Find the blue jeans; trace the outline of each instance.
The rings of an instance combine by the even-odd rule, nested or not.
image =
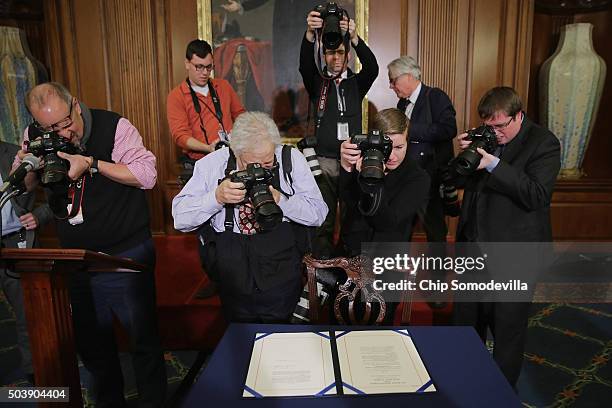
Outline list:
[[[92,373],[93,385],[93,394],[97,407],[125,407],[123,379],[113,329],[113,315],[117,318],[128,332],[130,340],[130,349],[139,395],[139,406],[156,407],[163,405],[167,385],[164,359],[159,337],[156,311],[154,270],[155,262],[155,249],[151,238],[136,247],[116,255],[150,266],[149,270],[144,272],[127,273],[77,273],[72,278],[71,289],[72,312],[77,350],[85,366]]]

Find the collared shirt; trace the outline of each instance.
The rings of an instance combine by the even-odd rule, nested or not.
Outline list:
[[[420,80],[417,86],[417,87],[412,93],[408,99],[409,103],[407,104],[405,113],[409,120],[410,118],[411,120],[411,115],[421,90],[422,86]]]
[[[229,155],[229,148],[222,148],[197,161],[194,170],[193,176],[172,202],[172,213],[174,220],[174,226],[177,230],[185,232],[193,231],[210,219],[213,227],[217,232],[224,232],[225,210],[222,204],[218,203],[215,197],[215,192],[220,180],[224,178]],[[320,226],[326,217],[328,210],[313,176],[303,155],[295,149],[291,149],[293,187],[295,194],[287,198],[281,194],[281,199],[278,204],[284,215],[284,221],[291,220],[297,223],[308,226]],[[278,145],[275,151],[276,157],[279,164],[280,187],[283,192],[291,193],[290,188],[282,173],[282,146]],[[235,219],[233,232],[240,233],[237,223]]]
[[[338,104],[338,109],[341,115],[346,111],[346,102],[342,91],[342,94],[339,88],[340,84],[343,80],[348,79],[348,73],[345,69],[340,76],[334,80]],[[332,77],[336,75],[332,73],[326,68],[327,75]]]
[[[111,155],[113,162],[126,165],[129,170],[139,182],[143,189],[151,189],[155,186],[157,178],[156,163],[156,159],[152,152],[146,149],[141,136],[138,131],[127,119],[122,117],[117,124],[113,149]],[[84,146],[89,139],[91,131],[91,112],[81,101],[82,115],[84,122],[84,135],[81,142]],[[29,140],[27,127],[24,132],[24,141]],[[19,165],[21,162],[17,156],[12,166]]]
[[[22,229],[22,225],[18,217],[13,208],[11,201],[9,200],[4,206],[1,211],[2,225],[2,237]],[[5,182],[0,174],[0,186]]]
[[[209,87],[207,83],[205,86],[199,86],[194,84],[190,85],[192,86],[193,90],[197,93],[204,95],[205,97],[208,96],[209,91]]]

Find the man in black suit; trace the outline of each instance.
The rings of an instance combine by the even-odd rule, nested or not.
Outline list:
[[[481,100],[478,107],[479,115],[484,124],[493,127],[499,146],[493,155],[478,147],[477,152],[482,155],[478,169],[465,180],[465,190],[457,234],[457,241],[466,242],[550,242],[552,238],[549,209],[554,186],[560,167],[560,143],[553,133],[529,120],[522,110],[522,103],[514,89],[507,87],[497,87],[488,91]],[[495,342],[493,357],[511,385],[515,386],[521,370],[525,337],[530,303],[455,303],[454,318],[456,324],[474,326],[484,341],[487,333],[487,327],[491,329]],[[460,149],[465,149],[471,142],[466,139],[467,133],[458,136]]]
[[[457,132],[455,113],[451,100],[445,92],[440,89],[427,86],[421,82],[421,68],[413,57],[403,56],[387,64],[390,86],[399,98],[397,108],[405,113],[410,121],[410,137],[408,155],[430,174],[431,184],[428,204],[418,212],[423,225],[429,242],[446,242],[447,228],[445,221],[443,201],[440,195],[441,171],[453,157],[453,145],[452,141]]]
[[[36,246],[36,230],[53,219],[53,215],[48,205],[44,204],[34,208],[35,194],[31,193],[25,193],[10,200],[2,209],[1,241],[0,246],[10,248],[31,248]],[[4,293],[12,308],[15,315],[15,321],[17,332],[17,346],[21,355],[21,366],[30,383],[34,383],[33,369],[23,299],[22,289],[18,275],[13,271],[0,267],[0,288]],[[19,146],[0,141],[0,186],[8,179],[15,156],[19,150]]]

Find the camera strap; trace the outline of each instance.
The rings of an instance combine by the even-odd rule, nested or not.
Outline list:
[[[317,112],[315,122],[315,134],[316,136],[320,127],[323,116],[328,102],[329,92],[330,85],[332,80],[331,79],[327,79],[322,81],[319,99],[317,105]]]
[[[210,79],[207,84],[213,102],[214,112],[205,102],[204,105],[215,117],[218,121],[224,133],[228,134],[227,133],[224,127],[223,122],[223,113],[221,107],[220,100],[213,85]],[[204,124],[201,115],[201,107],[199,99],[197,95],[190,82],[189,78],[187,78],[186,82],[188,86],[194,107],[194,109],[198,115],[200,126],[205,138],[206,144],[210,144]]]
[[[66,217],[57,217],[55,218],[63,220],[67,219],[71,219],[77,216],[80,212],[84,194],[86,181],[86,177],[87,176],[83,175],[75,181],[71,183],[68,189],[68,197],[71,199],[70,210]]]

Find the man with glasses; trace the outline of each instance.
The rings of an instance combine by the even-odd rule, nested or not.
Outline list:
[[[212,47],[205,41],[197,39],[190,42],[186,49],[185,67],[188,76],[182,83],[171,91],[167,98],[167,117],[172,137],[175,143],[183,149],[184,156],[180,160],[183,166],[184,170],[180,178],[185,182],[192,176],[196,161],[215,150],[219,142],[228,142],[228,134],[231,132],[234,120],[245,110],[238,97],[228,81],[224,79],[212,79],[211,76],[214,66]],[[207,285],[201,288],[197,295],[198,299],[212,297],[216,292],[215,284],[209,279]]]
[[[340,158],[340,145],[354,134],[362,133],[362,116],[361,103],[378,74],[378,65],[374,55],[365,43],[356,33],[354,20],[344,17],[339,26],[344,34],[348,31],[350,41],[345,41],[336,49],[323,49],[326,67],[320,73],[314,59],[315,33],[323,27],[323,20],[318,11],[311,11],[307,18],[307,29],[301,45],[300,58],[300,72],[311,102],[314,106],[315,134],[317,140],[316,153],[322,172],[317,178],[317,183],[329,210],[325,221],[318,231],[314,246],[316,256],[323,257],[331,256],[333,251],[333,239],[339,190]],[[362,65],[361,71],[355,74],[349,67],[351,43]]]
[[[56,217],[56,229],[61,247],[91,250],[133,260],[149,268],[139,273],[77,273],[72,276],[70,289],[72,313],[77,350],[85,366],[92,375],[94,398],[98,407],[114,407],[125,406],[123,380],[113,328],[113,316],[117,317],[129,334],[130,346],[140,403],[144,406],[162,406],[165,398],[166,384],[165,365],[157,327],[154,272],[155,264],[155,250],[150,230],[150,220],[145,190],[153,188],[157,177],[155,156],[145,148],[139,132],[128,120],[113,112],[90,108],[72,96],[64,86],[58,83],[52,82],[36,86],[26,94],[26,105],[35,120],[25,131],[24,144],[51,130],[75,146],[81,152],[75,155],[58,152],[58,156],[69,162],[68,180],[48,185],[49,204]],[[38,181],[38,172],[29,172],[25,181],[29,190],[33,189]],[[20,150],[12,167],[18,166],[26,153]]]
[[[478,112],[483,124],[494,127],[499,148],[492,155],[479,147],[477,152],[482,155],[477,171],[465,180],[465,190],[457,234],[457,242],[552,242],[552,235],[549,209],[554,186],[560,169],[560,143],[553,133],[529,120],[523,111],[521,100],[514,89],[507,87],[497,87],[488,91],[482,98],[478,106]],[[521,368],[529,308],[530,303],[455,303],[454,318],[456,325],[473,325],[485,342],[489,327],[495,340],[493,357],[511,385],[515,387]],[[465,149],[472,142],[465,139],[468,133],[462,133],[458,138],[460,148]]]
[[[430,194],[428,202],[419,212],[419,217],[422,222],[429,242],[445,242],[447,233],[444,210],[444,205],[440,192],[440,186],[442,182],[442,173],[453,156],[453,145],[452,141],[457,132],[455,114],[455,110],[449,97],[443,90],[425,85],[421,81],[421,68],[413,57],[403,56],[388,64],[389,87],[395,92],[399,99],[396,107],[404,112],[410,121],[410,138],[408,152],[408,156],[416,161],[424,169],[429,173],[431,180]]]
[[[186,156],[183,161],[193,168],[195,161],[214,151],[216,144],[220,141],[227,141],[227,137],[237,116],[245,111],[238,97],[227,80],[221,79],[211,79],[214,66],[212,48],[206,41],[197,39],[190,42],[186,49],[185,68],[187,72],[187,79],[171,91],[167,98],[167,117],[172,137],[175,143],[182,148]]]

